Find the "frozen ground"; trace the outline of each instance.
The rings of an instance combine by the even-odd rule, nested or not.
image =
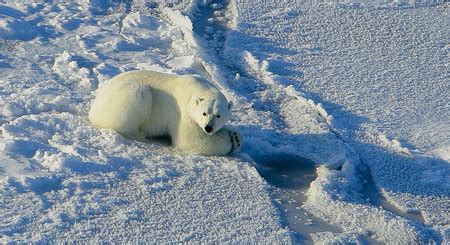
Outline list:
[[[446,4],[421,2],[413,4],[310,4],[299,1],[287,5],[277,2],[239,1],[164,5],[141,1],[114,1],[22,3],[8,1],[0,5],[0,131],[0,242],[127,241],[194,241],[297,242],[338,243],[347,242],[424,243],[428,242],[445,243],[449,241],[450,171],[448,163],[450,145],[449,84],[446,80],[447,59]],[[97,89],[112,76],[132,69],[148,69],[181,74],[198,73],[217,83],[228,98],[236,104],[231,126],[242,132],[246,142],[241,154],[231,157],[188,156],[176,152],[162,142],[133,142],[110,130],[94,129],[87,120],[87,111]]]

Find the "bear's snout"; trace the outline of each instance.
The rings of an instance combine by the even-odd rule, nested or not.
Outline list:
[[[211,133],[213,131],[213,127],[209,126],[208,124],[204,129],[206,133]]]

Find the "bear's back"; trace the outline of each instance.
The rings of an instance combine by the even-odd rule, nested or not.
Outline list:
[[[134,71],[131,71],[122,73],[112,78],[109,82],[110,83],[115,83],[119,81],[134,81],[146,83],[151,85],[152,83],[159,82],[165,82],[173,80],[180,76],[177,76],[179,75],[158,72],[146,70],[138,70]]]

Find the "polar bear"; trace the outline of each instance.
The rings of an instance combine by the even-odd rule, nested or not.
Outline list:
[[[99,91],[89,111],[89,119],[93,125],[99,128],[110,128],[128,137],[144,140],[148,137],[170,136],[173,147],[185,152],[208,155],[226,155],[237,151],[241,144],[241,136],[237,132],[222,128],[231,117],[231,109],[232,103],[227,101],[225,97],[212,83],[198,76],[186,75],[182,76],[142,70],[122,73],[108,81]]]

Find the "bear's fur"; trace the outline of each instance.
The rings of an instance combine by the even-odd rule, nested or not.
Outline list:
[[[187,75],[181,76],[142,70],[123,73],[111,79],[100,89],[90,109],[89,118],[93,125],[100,128],[110,128],[126,136],[143,140],[147,137],[154,137],[169,136],[174,147],[182,151],[207,155],[224,155],[235,152],[240,146],[241,139],[238,133],[222,128],[231,117],[231,105],[220,91],[208,81],[197,76]]]

